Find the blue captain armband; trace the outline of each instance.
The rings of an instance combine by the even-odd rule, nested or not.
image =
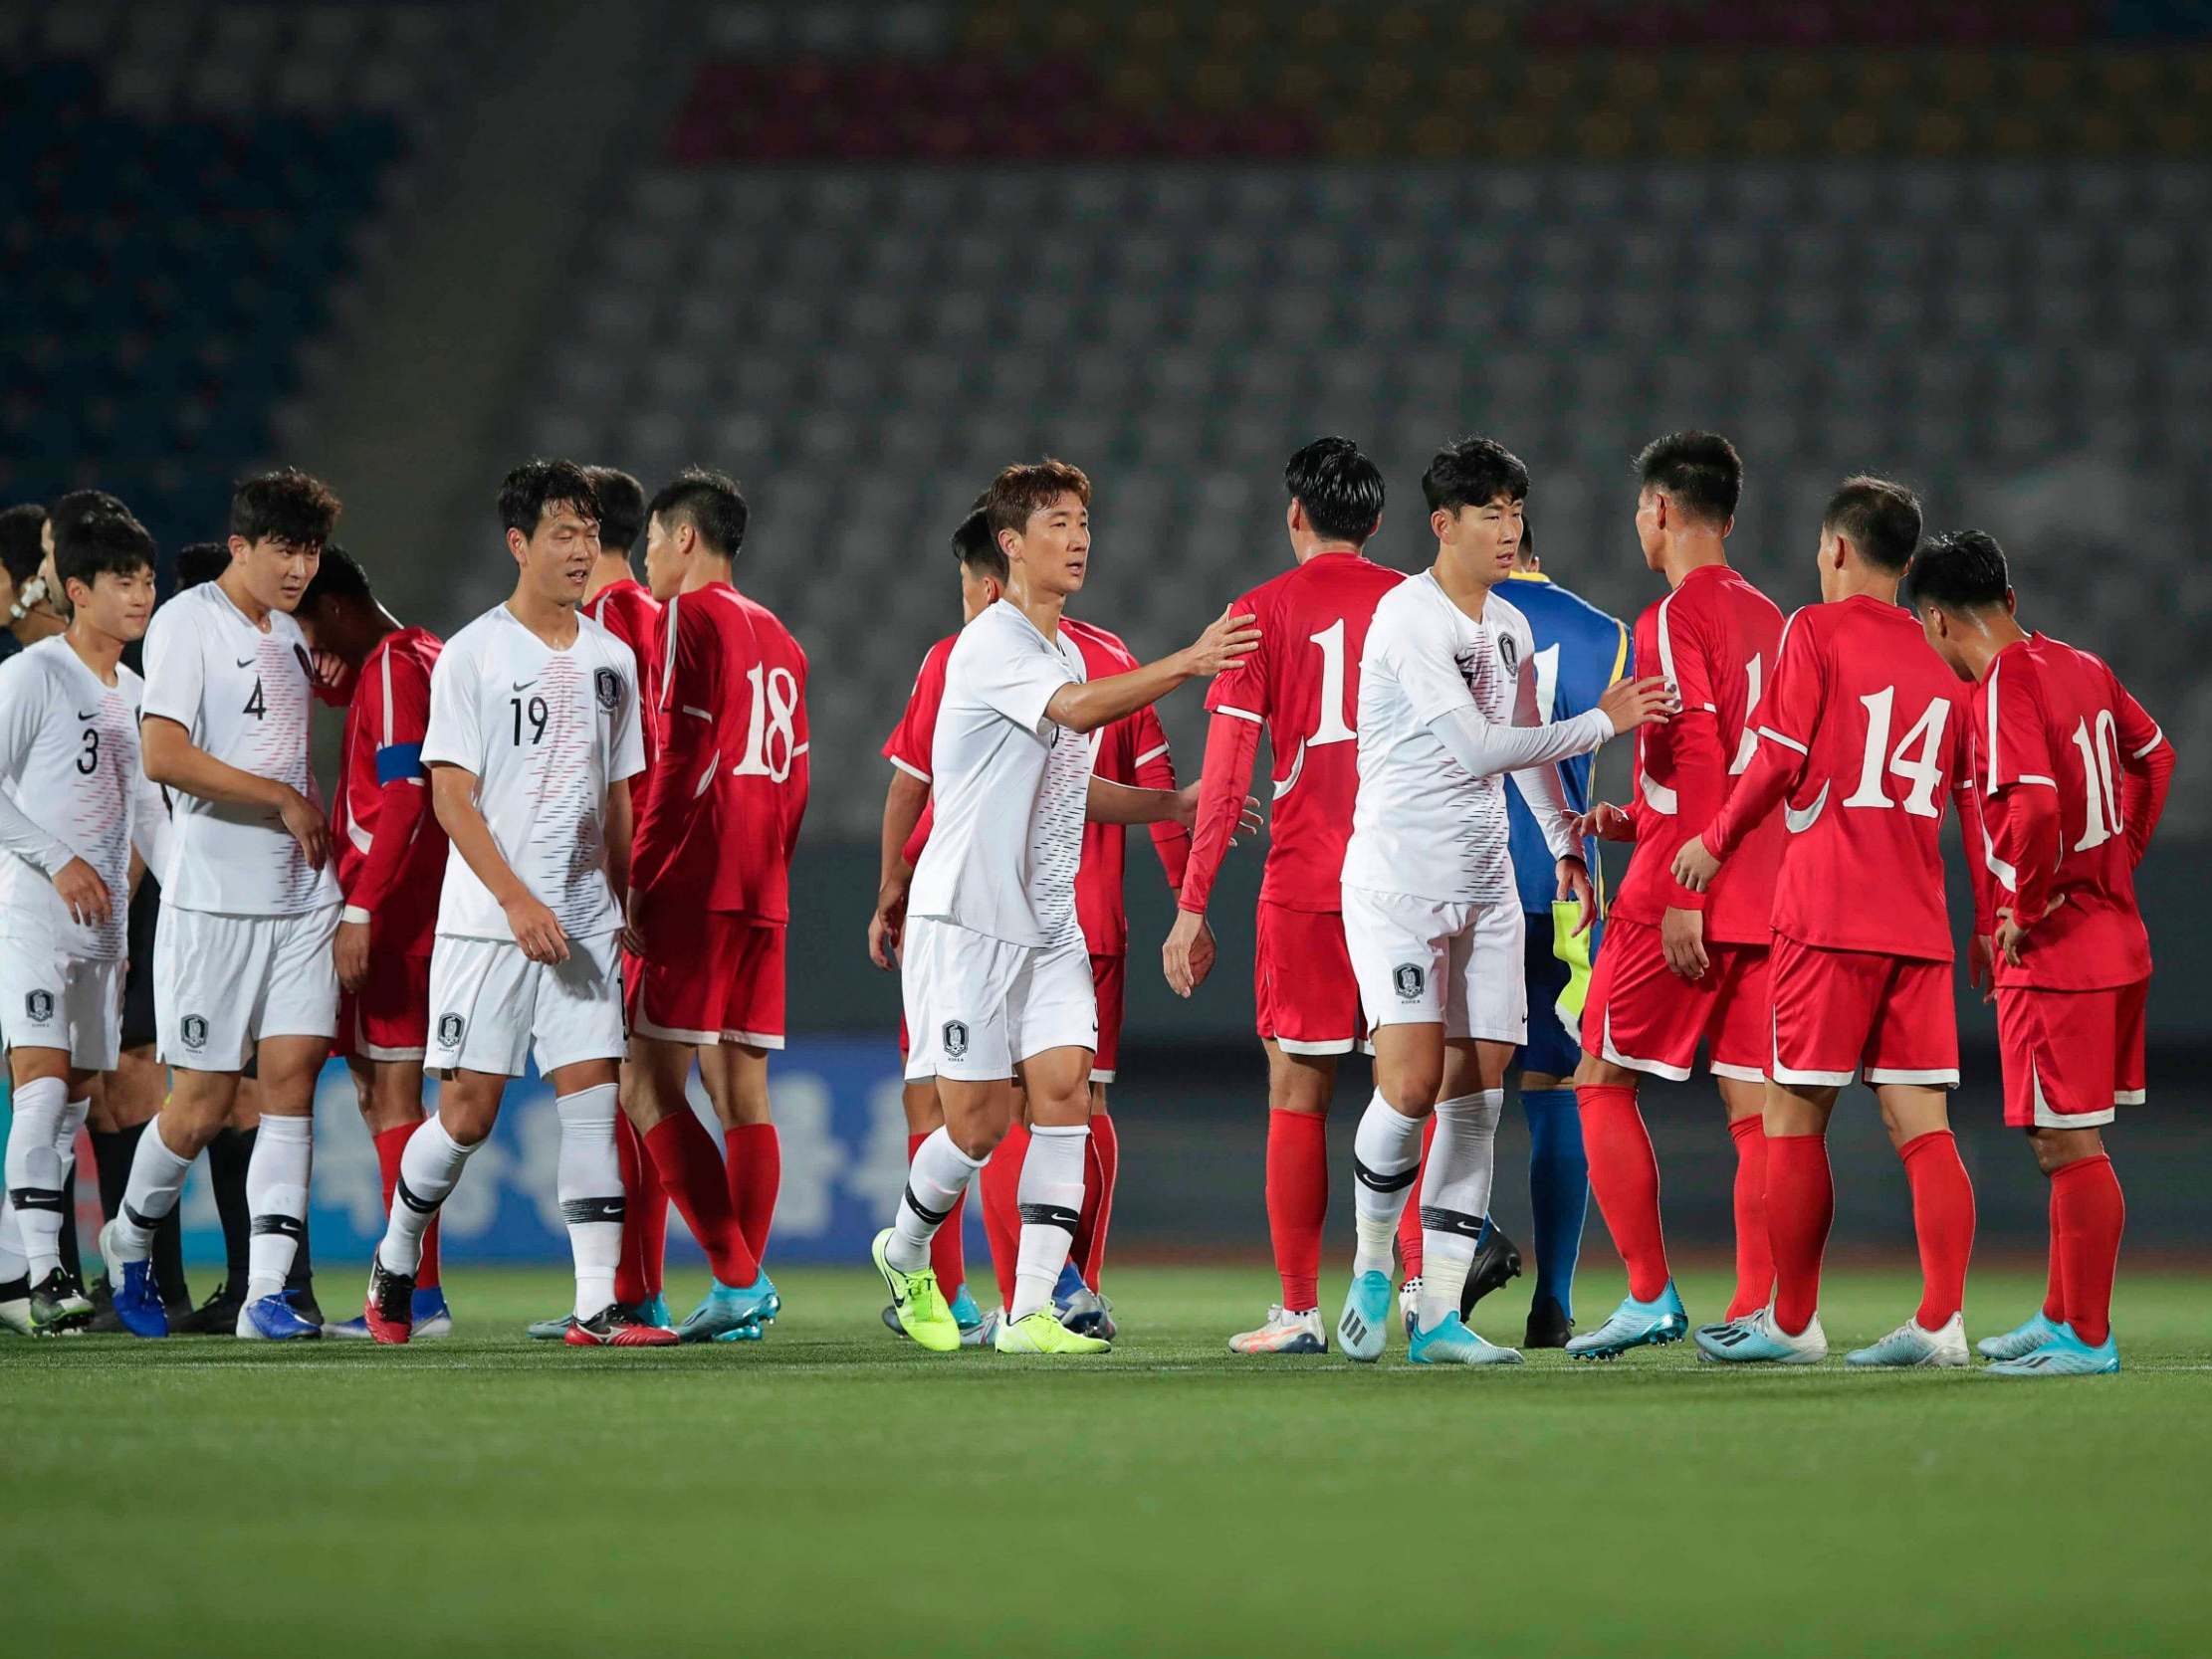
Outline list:
[[[416,742],[382,746],[375,753],[376,776],[379,787],[395,781],[418,780],[427,775],[422,760],[422,743]]]

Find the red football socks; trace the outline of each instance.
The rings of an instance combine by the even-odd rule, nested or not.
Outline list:
[[[774,1123],[740,1125],[725,1131],[728,1177],[731,1201],[753,1257],[764,1262],[780,1183],[780,1154],[778,1135]]]
[[[1118,1174],[1118,1137],[1110,1114],[1094,1111],[1089,1120],[1089,1135],[1086,1142],[1084,1198],[1070,1256],[1091,1290],[1098,1291],[1111,1214],[1115,1184]]]
[[[1923,1277],[1923,1297],[1915,1319],[1923,1331],[1938,1331],[1960,1310],[1975,1228],[1975,1203],[1970,1181],[1957,1152],[1955,1139],[1949,1131],[1935,1131],[1915,1137],[1898,1148],[1911,1189],[1915,1234]]]
[[[2094,1348],[2102,1345],[2109,1336],[2109,1306],[2124,1222],[2124,1199],[2109,1157],[2102,1153],[2063,1165],[2051,1175],[2054,1204],[2062,1220],[2060,1233],[2068,1323],[2082,1342]]]
[[[401,1158],[406,1142],[419,1127],[419,1123],[397,1126],[380,1132],[372,1138],[379,1165],[384,1209],[388,1217],[399,1172]],[[416,1276],[417,1288],[428,1290],[439,1286],[439,1221],[434,1216],[423,1236],[421,1257]]]
[[[1766,1215],[1776,1275],[1774,1318],[1783,1333],[1800,1336],[1817,1314],[1823,1253],[1833,1219],[1834,1191],[1824,1135],[1767,1137],[1766,1159]]]
[[[625,1203],[615,1289],[616,1300],[632,1307],[659,1295],[662,1288],[669,1200],[653,1160],[645,1153],[642,1139],[625,1113],[616,1118],[616,1145]]]
[[[1029,1139],[1027,1127],[1016,1122],[990,1157],[979,1176],[986,1229],[1002,1308],[1013,1308],[1019,1246],[1018,1187]]]
[[[2054,1181],[2049,1183],[2048,1223],[2050,1238],[2047,1274],[2047,1289],[2042,1311],[2046,1319],[2055,1325],[2066,1321],[2064,1258],[2058,1184]]]
[[[1401,1214],[1397,1238],[1402,1262],[1403,1278],[1407,1280],[1422,1277],[1425,1265],[1425,1252],[1419,1196],[1429,1153],[1436,1135],[1437,1119],[1433,1113],[1424,1123],[1421,1155],[1416,1178]]]
[[[1325,1116],[1276,1110],[1269,1112],[1266,1151],[1265,1197],[1272,1250],[1281,1285],[1281,1304],[1287,1311],[1304,1312],[1318,1307],[1317,1285],[1329,1188]]]
[[[666,1192],[709,1257],[715,1278],[727,1286],[747,1286],[759,1279],[760,1265],[735,1214],[723,1161],[708,1131],[687,1107],[669,1115],[644,1135],[644,1146]]]
[[[1755,1115],[1731,1122],[1727,1127],[1738,1158],[1733,1188],[1736,1281],[1734,1293],[1723,1318],[1733,1320],[1767,1307],[1773,1291],[1774,1261],[1768,1237],[1765,1204],[1766,1174],[1766,1145],[1762,1119]]]
[[[1642,1303],[1660,1296],[1670,1278],[1659,1208],[1659,1181],[1654,1150],[1631,1085],[1583,1085],[1576,1088],[1591,1186],[1610,1233],[1627,1268],[1631,1296]]]
[[[941,1292],[949,1303],[957,1298],[965,1286],[965,1258],[963,1232],[967,1192],[964,1188],[952,1210],[931,1238],[931,1266],[937,1277]],[[916,1152],[930,1135],[924,1133],[908,1135],[908,1152],[910,1166]]]

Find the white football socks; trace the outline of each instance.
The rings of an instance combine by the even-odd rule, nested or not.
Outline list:
[[[614,1302],[614,1283],[619,1260],[624,1201],[614,1128],[617,1111],[617,1085],[608,1083],[555,1098],[560,1134],[556,1180],[558,1196],[571,1247],[576,1287],[574,1314],[578,1320],[589,1320]]]
[[[375,1253],[386,1272],[412,1277],[419,1269],[424,1235],[456,1183],[474,1147],[453,1141],[438,1116],[430,1116],[404,1143],[385,1235]]]
[[[1417,1319],[1421,1331],[1432,1330],[1444,1316],[1457,1312],[1490,1201],[1494,1167],[1494,1137],[1502,1114],[1503,1090],[1492,1090],[1437,1103],[1437,1127],[1422,1183],[1421,1214],[1425,1262]]]
[[[929,1266],[931,1241],[938,1227],[947,1219],[983,1163],[966,1155],[942,1125],[921,1143],[909,1165],[906,1185],[896,1210],[884,1255],[888,1264],[901,1273],[917,1273]]]
[[[162,1137],[162,1120],[157,1117],[138,1138],[119,1215],[114,1218],[111,1234],[122,1261],[139,1261],[149,1256],[152,1230],[174,1207],[193,1160],[170,1150]],[[110,1264],[111,1277],[116,1264]]]
[[[1068,1256],[1079,1221],[1084,1192],[1084,1168],[1089,1133],[1088,1125],[1032,1127],[1016,1192],[1020,1222],[1014,1304],[1008,1315],[1013,1322],[1052,1306],[1052,1292]]]
[[[252,1229],[249,1253],[248,1303],[282,1293],[305,1232],[313,1157],[314,1119],[308,1116],[279,1116],[263,1113],[247,1170],[245,1188]]]
[[[12,1200],[7,1197],[4,1185],[0,1185],[0,1285],[26,1278],[27,1264],[22,1246],[20,1230]]]
[[[1389,1277],[1393,1268],[1396,1230],[1420,1164],[1423,1119],[1405,1116],[1389,1104],[1378,1088],[1364,1112],[1355,1135],[1355,1222],[1357,1242],[1353,1268],[1354,1278],[1377,1270]]]
[[[38,1285],[60,1265],[59,1243],[64,1222],[63,1157],[58,1150],[68,1110],[66,1081],[59,1077],[40,1077],[25,1083],[12,1092],[13,1117],[6,1142],[5,1183],[17,1219],[18,1233],[31,1284]]]

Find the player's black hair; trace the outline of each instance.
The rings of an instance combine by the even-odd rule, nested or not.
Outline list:
[[[43,557],[42,529],[48,518],[45,508],[37,504],[20,504],[0,512],[0,564],[18,590],[35,573]]]
[[[1910,561],[1922,527],[1921,508],[1916,496],[1905,486],[1865,475],[1848,478],[1832,496],[1824,513],[1823,527],[1843,535],[1866,560],[1888,573],[1903,573]]]
[[[1525,500],[1531,484],[1526,465],[1494,440],[1469,436],[1438,450],[1422,478],[1423,494],[1432,513],[1441,510],[1455,514],[1464,508],[1486,506],[1502,495],[1516,502]]]
[[[320,548],[328,539],[342,508],[338,499],[326,483],[296,468],[288,467],[242,479],[234,488],[228,531],[251,544],[274,538],[300,548]]]
[[[985,493],[984,506],[995,538],[1006,529],[1024,533],[1030,516],[1058,501],[1061,496],[1072,494],[1086,510],[1091,505],[1092,489],[1089,479],[1079,468],[1050,456],[1035,464],[1013,464],[1001,470]]]
[[[1635,461],[1641,490],[1659,490],[1693,516],[1722,526],[1732,519],[1740,500],[1743,477],[1742,460],[1731,443],[1719,434],[1694,429],[1668,433],[1648,444]]]
[[[1293,454],[1285,466],[1284,480],[1289,497],[1302,507],[1307,520],[1320,535],[1358,545],[1365,543],[1382,515],[1385,497],[1384,479],[1378,467],[1348,437],[1328,436],[1314,440]]]
[[[90,589],[104,572],[126,576],[153,569],[157,559],[155,541],[144,525],[125,512],[100,510],[57,522],[54,553],[56,574],[66,594],[69,581],[81,581]]]
[[[679,517],[692,524],[706,548],[724,557],[735,557],[742,546],[751,512],[737,481],[723,473],[695,466],[687,468],[655,495],[649,507],[650,516],[668,522]]]
[[[179,548],[176,557],[176,591],[180,593],[194,587],[219,578],[231,562],[232,556],[227,542],[202,541],[186,544]]]
[[[600,510],[599,526],[602,551],[628,557],[644,528],[647,517],[644,492],[638,480],[626,472],[610,467],[595,466],[584,469],[598,499]]]
[[[534,534],[549,507],[562,503],[573,507],[596,523],[601,518],[601,505],[587,470],[569,461],[535,458],[515,468],[504,478],[497,503],[503,530],[518,530],[527,537]]]
[[[1964,613],[1993,607],[2002,608],[2011,584],[2006,556],[1994,537],[1978,528],[1935,534],[1921,543],[1912,557],[1906,577],[1908,595],[1913,606],[1933,604],[1947,610]]]
[[[317,573],[304,592],[296,614],[312,613],[317,605],[327,597],[353,600],[365,604],[373,603],[372,588],[358,561],[337,543],[329,543],[324,546]]]
[[[988,510],[980,502],[964,518],[952,535],[952,545],[958,562],[965,568],[980,575],[990,576],[1004,584],[1010,577],[1009,561],[992,533]]]

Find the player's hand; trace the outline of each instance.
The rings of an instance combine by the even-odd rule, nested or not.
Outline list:
[[[1981,992],[1981,1001],[1986,1004],[1994,1001],[1994,945],[1990,935],[1975,933],[1968,938],[1967,965],[1970,987]]]
[[[1176,791],[1176,808],[1172,819],[1186,830],[1195,830],[1200,800],[1200,784],[1192,783]],[[1227,843],[1231,849],[1238,845],[1237,836],[1256,836],[1264,826],[1257,797],[1246,794],[1239,810],[1236,832]]]
[[[279,812],[285,828],[294,837],[311,868],[318,870],[323,868],[329,857],[329,832],[327,819],[321,808],[298,791],[289,789]]]
[[[1708,891],[1721,866],[1721,860],[1709,851],[1700,835],[1685,842],[1677,852],[1672,868],[1673,879],[1683,887],[1700,894]]]
[[[50,878],[73,921],[86,928],[104,925],[111,917],[112,905],[111,897],[105,883],[89,863],[80,857],[73,857]]]
[[[1586,865],[1580,857],[1571,855],[1558,860],[1556,898],[1561,901],[1577,901],[1580,907],[1580,920],[1574,932],[1578,935],[1588,933],[1594,925],[1597,914],[1593,885]]]
[[[1632,681],[1624,680],[1609,688],[1597,705],[1612,721],[1616,734],[1624,733],[1640,726],[1665,721],[1678,711],[1679,697],[1674,685],[1662,677],[1651,677]]]
[[[1994,952],[2012,966],[2022,965],[2022,947],[2029,931],[2018,922],[2015,912],[2008,908],[1997,911],[1997,925],[1991,940]]]
[[[351,665],[334,653],[325,650],[318,650],[311,654],[312,673],[315,683],[334,699],[344,696],[348,691],[353,672]]]
[[[880,969],[891,970],[898,966],[908,895],[908,882],[895,875],[879,889],[875,909],[868,928],[868,950],[871,961]]]
[[[1204,915],[1179,910],[1176,923],[1163,946],[1163,970],[1170,988],[1187,999],[1209,976],[1217,957],[1217,943]]]
[[[367,974],[371,929],[371,924],[340,921],[337,928],[333,947],[334,964],[341,988],[350,994],[362,990]]]
[[[642,922],[643,896],[634,888],[627,894],[624,907],[624,922],[618,936],[618,944],[621,949],[633,955],[644,956]]]
[[[550,909],[533,895],[524,893],[505,904],[503,910],[514,936],[529,960],[550,965],[565,961],[568,956],[567,940],[563,930]]]
[[[1695,981],[1703,977],[1709,964],[1702,937],[1703,912],[1670,907],[1664,911],[1660,930],[1662,948],[1668,967],[1682,978]]]
[[[1233,606],[1228,606],[1184,653],[1184,668],[1191,677],[1210,677],[1228,669],[1256,649],[1261,635],[1252,614],[1232,615]]]
[[[1602,840],[1625,843],[1635,841],[1634,818],[1624,809],[1607,802],[1596,802],[1587,812],[1569,815],[1568,821],[1571,832],[1578,841],[1594,836]]]

